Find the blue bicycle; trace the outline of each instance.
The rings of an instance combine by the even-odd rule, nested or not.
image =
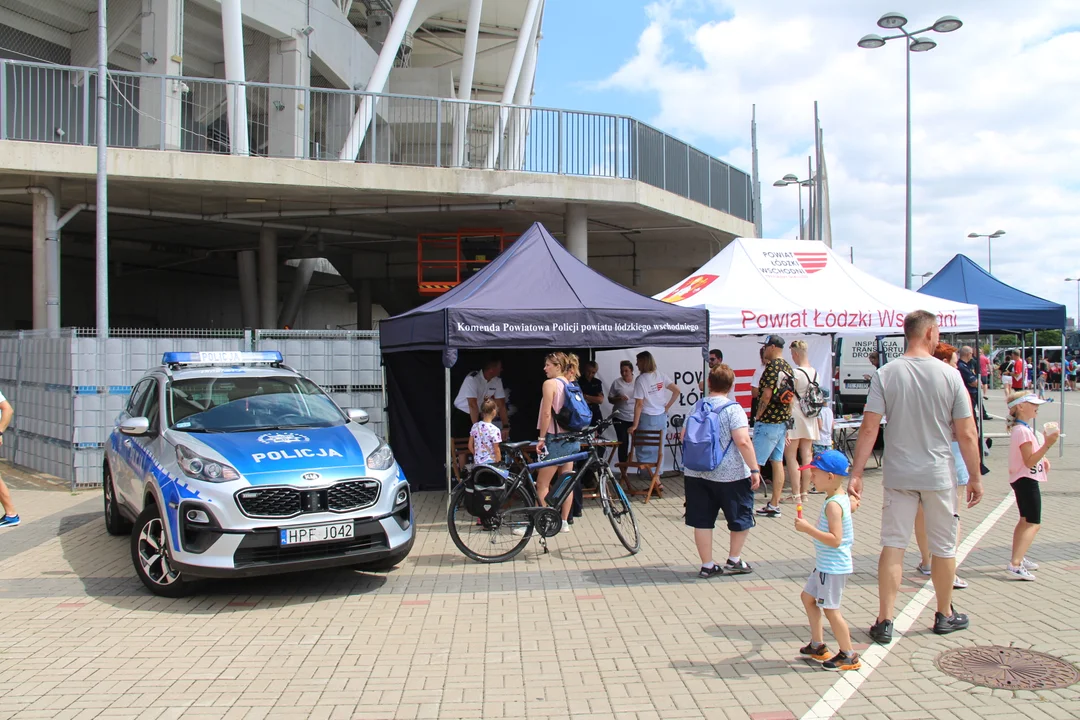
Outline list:
[[[559,533],[563,523],[559,510],[578,482],[587,472],[593,471],[599,482],[601,506],[621,543],[633,555],[641,549],[641,538],[630,501],[601,456],[602,449],[596,446],[598,437],[612,422],[608,419],[580,432],[560,434],[560,438],[578,440],[584,447],[584,451],[568,456],[528,463],[523,452],[530,442],[502,443],[505,465],[477,465],[453,491],[447,517],[449,531],[454,543],[464,555],[479,562],[492,563],[510,560],[523,550],[536,532],[546,553],[546,539]],[[541,506],[532,472],[541,468],[585,460],[576,473],[566,473],[553,479],[545,504]]]

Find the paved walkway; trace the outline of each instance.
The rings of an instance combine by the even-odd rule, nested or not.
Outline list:
[[[978,508],[962,511],[964,534],[979,535],[960,570],[972,587],[955,595],[958,608],[972,615],[973,630],[942,638],[929,633],[933,603],[923,577],[909,570],[897,605],[915,614],[911,630],[891,647],[867,651],[877,668],[839,676],[796,658],[808,635],[798,593],[813,564],[810,543],[792,530],[792,518],[760,520],[743,555],[758,571],[749,576],[698,581],[692,535],[682,524],[681,482],[669,479],[666,498],[636,507],[645,539],[641,554],[627,557],[594,503],[570,533],[551,540],[552,553],[542,556],[535,542],[513,562],[486,567],[463,559],[445,533],[443,496],[418,493],[419,542],[403,567],[382,576],[339,571],[213,584],[199,597],[173,601],[149,596],[132,574],[128,541],[105,534],[99,493],[72,494],[0,467],[14,487],[24,521],[21,527],[0,532],[0,718],[143,718],[663,718],[932,718],[973,720],[997,717],[1080,718],[1080,688],[1033,693],[994,691],[955,684],[932,664],[938,653],[951,647],[994,644],[1032,646],[1080,663],[1080,534],[1080,495],[1074,485],[1080,460],[1075,440],[1054,467],[1044,504],[1044,528],[1031,555],[1042,564],[1037,583],[1015,583],[1002,576],[1017,512],[1007,500],[1003,447],[989,460],[988,496]],[[881,496],[877,472],[868,475],[866,499],[856,518],[856,573],[848,587],[844,605],[858,647],[867,648],[865,631],[876,614],[876,560]],[[815,495],[806,511],[815,517],[821,500]]]

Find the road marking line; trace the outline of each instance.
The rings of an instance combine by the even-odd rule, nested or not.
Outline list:
[[[809,711],[802,716],[801,720],[830,720],[850,697],[856,693],[861,685],[873,672],[910,628],[934,596],[932,583],[928,583],[913,597],[894,621],[894,640],[888,646],[874,644],[860,656],[862,668],[842,674],[834,684]],[[1013,504],[1013,498],[1007,495],[996,508],[966,537],[957,550],[957,567],[961,564],[968,554]]]

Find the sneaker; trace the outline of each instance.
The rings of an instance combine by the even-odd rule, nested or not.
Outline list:
[[[518,526],[511,529],[512,534],[516,536],[524,536],[526,532],[526,526]]]
[[[957,631],[964,630],[969,627],[969,618],[964,614],[957,613],[953,608],[951,616],[946,616],[939,612],[935,612],[935,619],[933,627],[933,632],[940,635],[947,634]]]
[[[567,522],[563,522],[559,533],[567,533],[571,532],[571,525]]]
[[[954,577],[954,581],[953,588],[956,589],[964,589],[968,588],[968,582],[958,577]]]
[[[4,515],[0,520],[0,527],[12,527],[20,525],[20,516],[18,515],[8,516],[10,515]]]
[[[777,506],[772,505],[771,503],[768,503],[763,507],[757,510],[755,514],[767,517],[774,518],[781,516],[781,509]]]
[[[1039,567],[1038,563],[1029,560],[1025,557],[1022,561],[1021,566],[1028,571],[1037,570]]]
[[[887,619],[875,623],[869,630],[869,634],[872,640],[877,643],[887,645],[892,641],[893,624],[892,620]]]
[[[1037,577],[1025,567],[1023,565],[1019,567],[1010,566],[1007,567],[1007,573],[1010,578],[1015,580],[1030,581],[1035,581]]]
[[[849,655],[842,651],[822,664],[823,668],[830,671],[846,671],[857,670],[862,666],[858,654],[853,652]]]
[[[916,571],[925,576],[931,576],[931,568],[925,565],[921,563],[916,567]]]
[[[708,579],[718,575],[723,575],[725,569],[720,565],[714,564],[710,567],[702,566],[699,571],[698,576],[699,579]]]
[[[822,643],[816,645],[812,642],[799,650],[800,654],[804,657],[818,661],[824,661],[830,658],[831,654],[826,645]]]
[[[754,572],[751,566],[743,560],[740,559],[738,562],[734,562],[729,559],[724,565],[723,568],[726,574],[733,575],[748,574]]]

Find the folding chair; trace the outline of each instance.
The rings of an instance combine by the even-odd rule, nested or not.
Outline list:
[[[470,461],[470,457],[468,448],[469,438],[453,438],[454,460],[452,470],[454,476],[458,482],[462,482],[466,467]]]
[[[682,468],[679,462],[679,454],[681,450],[681,442],[680,438],[682,429],[684,422],[684,418],[680,415],[676,415],[670,418],[670,423],[673,429],[672,435],[666,446],[671,451],[673,460],[673,470],[682,474]]]
[[[654,493],[662,499],[662,492],[660,478],[664,446],[663,431],[653,431],[637,430],[632,437],[627,462],[619,462],[614,465],[620,470],[620,479],[630,495],[644,495],[647,504]],[[627,472],[631,468],[639,471],[646,470],[650,476],[651,480],[647,490],[635,490],[631,488],[628,477]],[[638,448],[656,448],[657,458],[655,462],[644,463],[637,460],[637,452]]]

